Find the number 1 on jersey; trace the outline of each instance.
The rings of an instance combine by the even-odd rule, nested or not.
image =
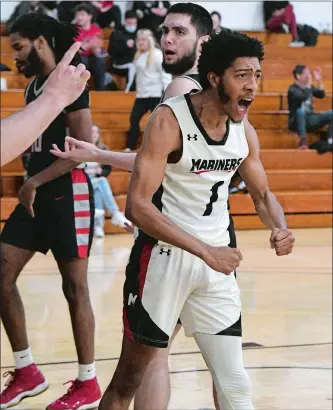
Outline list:
[[[218,199],[218,191],[219,187],[223,185],[225,181],[220,181],[213,185],[211,189],[212,195],[211,193],[210,202],[206,205],[206,209],[203,215],[203,216],[207,216],[211,215],[213,207],[213,205]]]

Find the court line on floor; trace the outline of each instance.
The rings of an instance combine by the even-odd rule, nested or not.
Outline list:
[[[333,369],[328,367],[306,366],[248,366],[250,367],[245,367],[246,370],[277,370],[288,369],[307,370],[331,370]],[[194,373],[199,372],[207,372],[209,371],[208,367],[203,369],[192,369],[184,370],[170,371],[170,374]]]
[[[331,345],[333,342],[320,342],[318,343],[294,344],[288,345],[266,346],[261,345],[250,347],[246,347],[242,350],[263,350],[267,349],[288,348],[301,347],[320,346]],[[72,364],[77,363],[77,360],[70,360],[66,361],[51,362],[39,363],[35,364],[40,367],[43,366],[53,365]],[[170,353],[170,356],[178,356],[196,354],[200,354],[200,351],[190,351],[186,352],[174,352]],[[94,362],[112,361],[119,360],[119,357],[113,357],[109,358],[96,358]],[[4,370],[12,368],[14,366],[4,366],[0,369]],[[246,344],[251,342],[243,342]]]

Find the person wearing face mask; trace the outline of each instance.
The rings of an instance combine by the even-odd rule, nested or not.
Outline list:
[[[135,12],[129,9],[125,14],[124,26],[120,27],[113,32],[109,42],[108,53],[110,56],[110,63],[108,71],[112,74],[115,74],[124,78],[128,79],[127,83],[132,83],[135,73],[133,61],[136,51],[136,44],[135,42],[137,30],[137,17]]]

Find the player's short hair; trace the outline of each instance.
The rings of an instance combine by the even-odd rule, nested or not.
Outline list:
[[[244,57],[257,57],[260,62],[264,59],[264,46],[262,42],[256,38],[250,37],[244,34],[227,29],[223,29],[218,34],[214,34],[209,40],[202,45],[202,50],[198,65],[198,69],[201,86],[205,89],[210,88],[210,83],[208,79],[208,73],[213,72],[217,75],[222,76],[227,68],[228,69],[237,58]]]
[[[304,65],[296,65],[292,72],[293,75],[295,79],[297,79],[297,75],[301,75],[306,68],[306,66]]]
[[[79,33],[79,29],[77,26],[62,22],[60,22],[49,16],[38,13],[31,13],[22,16],[15,22],[10,31],[10,34],[17,33],[23,38],[27,38],[32,41],[36,40],[39,36],[43,36],[54,53],[56,61],[58,64],[68,49],[74,42]],[[82,61],[80,56],[77,52],[72,61],[72,65],[77,65]]]
[[[213,29],[213,25],[211,17],[208,11],[203,7],[197,4],[191,3],[177,3],[173,5],[168,9],[167,15],[172,14],[184,14],[190,16],[191,20],[191,24],[195,27],[199,37],[212,34]]]

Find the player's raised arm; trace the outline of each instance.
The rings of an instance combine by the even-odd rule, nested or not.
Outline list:
[[[1,167],[26,150],[45,130],[64,108],[78,98],[84,89],[87,81],[90,77],[90,74],[82,64],[76,67],[70,65],[73,57],[80,47],[80,43],[74,43],[66,53],[61,61],[46,81],[42,95],[22,110],[1,120]],[[15,139],[12,138],[15,134]]]
[[[181,134],[178,124],[171,110],[165,106],[160,106],[150,118],[146,127],[142,145],[136,159],[128,192],[125,216],[144,232],[154,238],[185,250],[199,257],[215,270],[226,273],[231,273],[239,263],[242,258],[238,250],[225,247],[213,247],[208,245],[180,228],[158,210],[152,202],[153,195],[157,192],[163,180],[169,154],[180,149],[182,145]]]
[[[281,256],[291,253],[295,239],[291,231],[287,227],[283,210],[276,198],[269,188],[266,174],[259,156],[260,151],[258,137],[255,130],[250,123],[246,121],[246,135],[249,147],[249,155],[240,166],[239,171],[253,200],[258,215],[263,223],[272,231],[271,240],[271,247],[275,248],[277,255]]]

